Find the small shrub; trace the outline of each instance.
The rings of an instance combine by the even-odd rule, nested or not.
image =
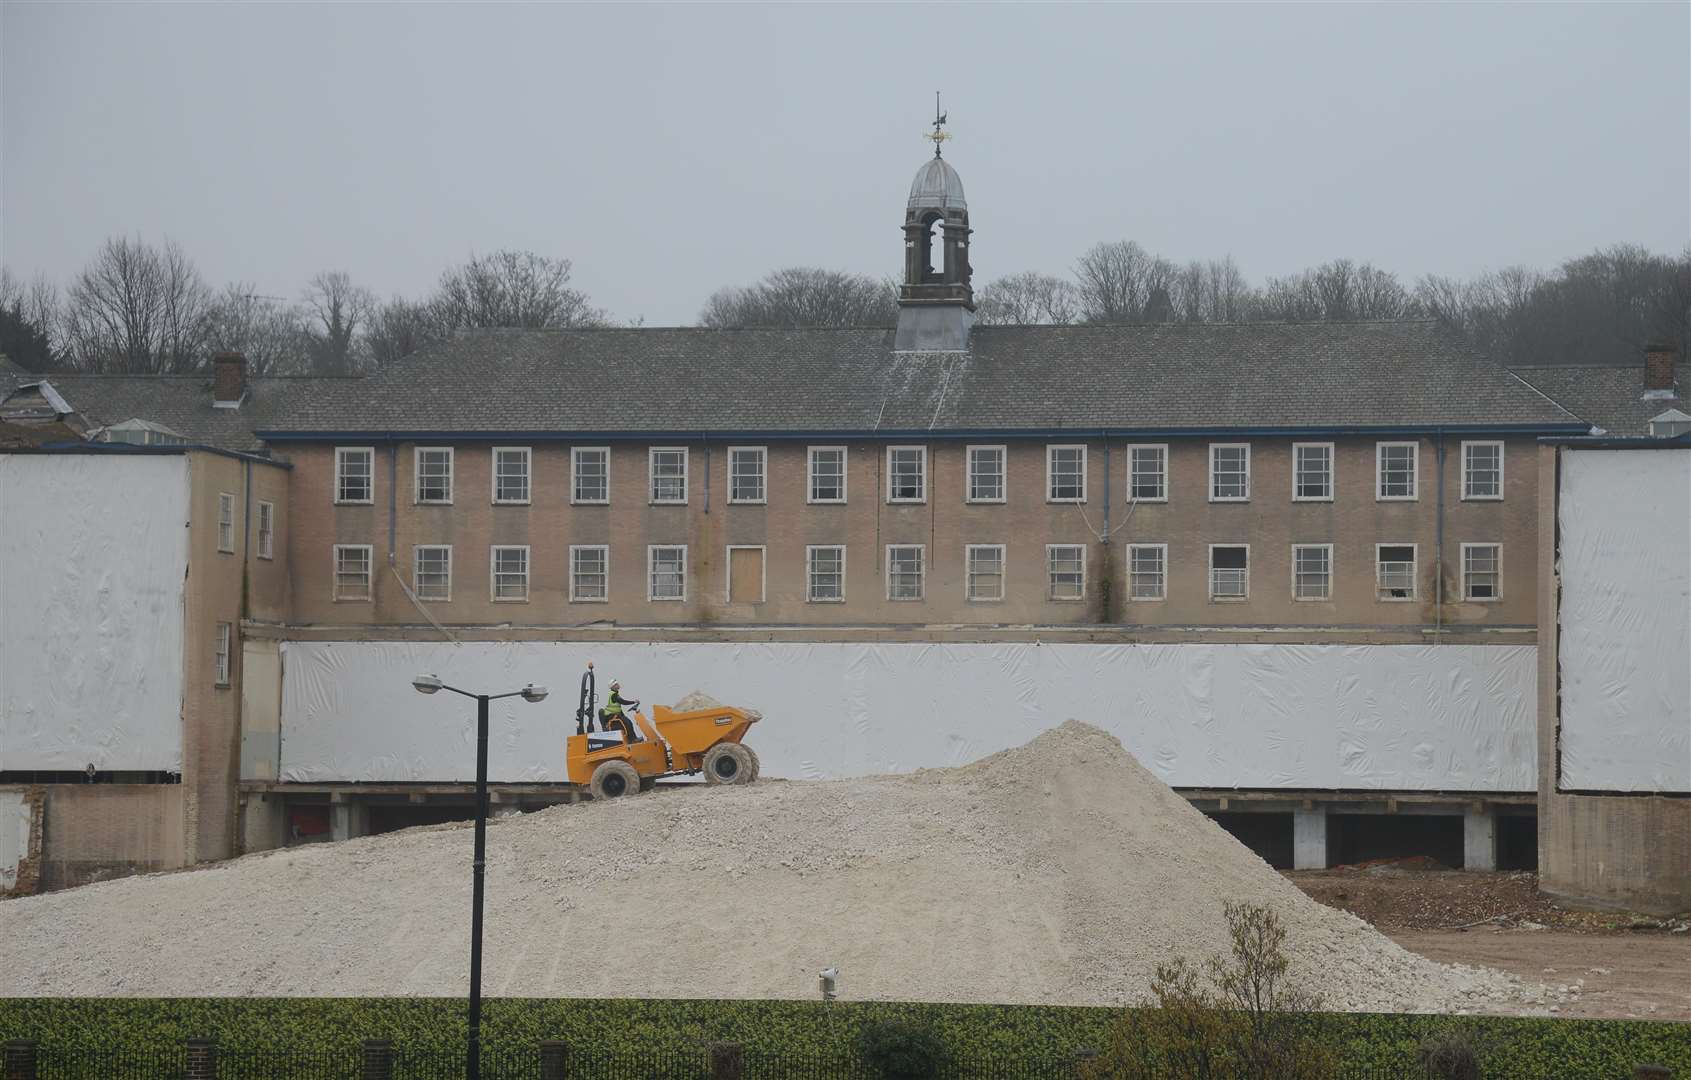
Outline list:
[[[923,1080],[936,1076],[947,1060],[944,1043],[929,1027],[899,1019],[870,1019],[863,1024],[857,1035],[857,1050],[863,1064],[885,1080]]]
[[[1439,1080],[1479,1080],[1487,1046],[1482,1037],[1468,1027],[1444,1027],[1436,1030],[1423,1037],[1417,1048],[1417,1060],[1428,1073]]]

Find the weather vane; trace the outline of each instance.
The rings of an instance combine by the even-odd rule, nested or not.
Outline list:
[[[935,158],[941,157],[941,144],[953,136],[941,129],[946,122],[947,114],[940,111],[940,93],[936,90],[936,115],[933,132],[924,134],[924,138],[933,141],[935,148]]]

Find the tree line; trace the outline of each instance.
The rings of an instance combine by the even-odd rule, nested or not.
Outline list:
[[[242,352],[254,374],[347,375],[375,370],[462,329],[599,327],[613,324],[611,317],[571,284],[571,260],[509,249],[474,256],[444,271],[433,291],[424,297],[381,300],[342,271],[316,273],[293,298],[261,295],[247,282],[212,289],[179,245],[110,238],[64,289],[41,277],[27,282],[0,268],[0,351],[28,370],[100,373],[189,373],[203,370],[218,351]],[[1183,324],[1334,321],[1433,318],[1453,327],[1489,356],[1509,364],[1635,363],[1643,344],[1664,340],[1684,354],[1691,343],[1691,245],[1675,257],[1620,243],[1564,262],[1548,272],[1518,265],[1465,278],[1427,275],[1409,286],[1390,271],[1344,258],[1253,285],[1230,257],[1177,263],[1128,240],[1098,243],[1081,255],[1067,277],[1029,271],[999,277],[977,290],[977,320],[984,325]],[[708,328],[891,326],[897,318],[897,279],[794,266],[774,271],[752,285],[721,288],[707,299],[697,323]]]

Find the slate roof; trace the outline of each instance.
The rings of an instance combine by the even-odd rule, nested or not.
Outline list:
[[[1681,362],[1676,367],[1678,397],[1644,399],[1644,370],[1642,365],[1596,365],[1517,367],[1513,369],[1516,374],[1587,422],[1613,435],[1649,435],[1648,420],[1672,408],[1691,412],[1686,396],[1691,390],[1691,366]]]
[[[891,329],[727,330],[692,329],[498,330],[469,332],[427,348],[365,380],[339,385],[321,379],[289,396],[257,430],[304,437],[309,433],[563,433],[646,434],[1156,431],[1477,427],[1582,429],[1578,419],[1432,322],[1033,327],[976,327],[968,354],[894,354]]]
[[[102,427],[138,418],[164,425],[194,443],[235,451],[263,451],[264,443],[254,433],[256,428],[273,423],[284,402],[293,394],[314,384],[333,383],[346,392],[361,380],[281,377],[256,377],[248,379],[248,395],[239,409],[219,409],[212,407],[212,379],[210,373],[191,375],[86,375],[57,373],[31,376],[26,381],[47,381],[93,426]]]

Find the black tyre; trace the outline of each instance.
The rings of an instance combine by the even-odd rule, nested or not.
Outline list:
[[[740,744],[749,756],[751,764],[750,773],[750,778],[747,782],[754,782],[760,777],[761,771],[761,765],[759,757],[754,749],[744,744]]]
[[[639,793],[643,790],[639,773],[627,762],[618,760],[603,763],[593,773],[590,783],[590,793],[594,799],[612,799]]]
[[[705,755],[702,768],[708,785],[746,784],[755,779],[755,769],[752,756],[748,748],[738,743],[727,742],[714,745]]]

